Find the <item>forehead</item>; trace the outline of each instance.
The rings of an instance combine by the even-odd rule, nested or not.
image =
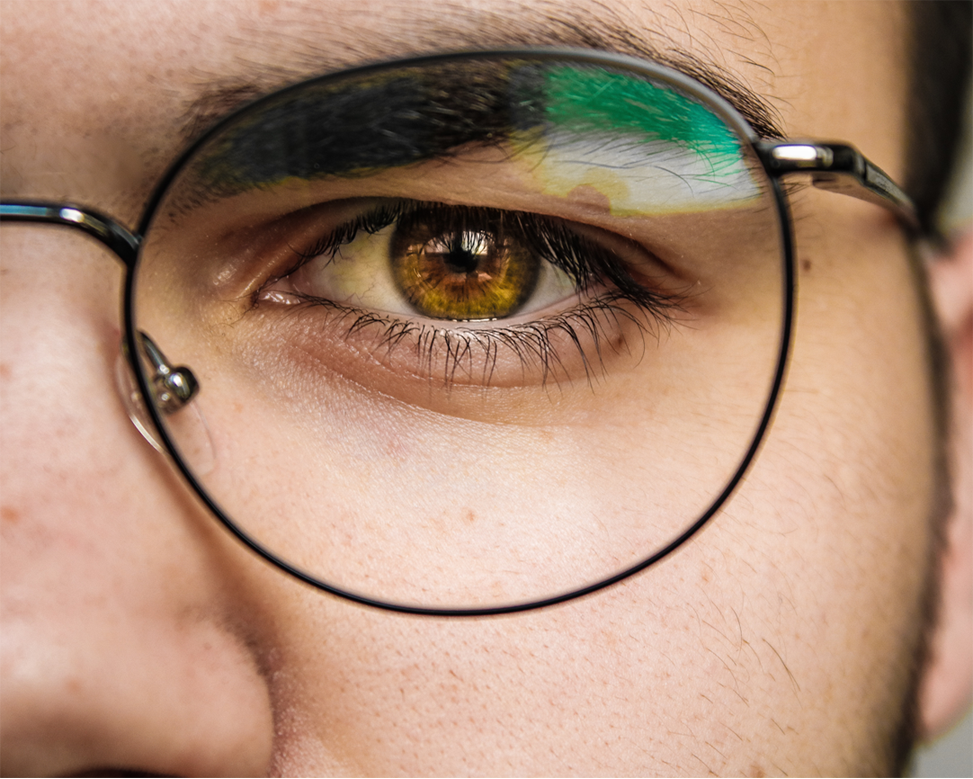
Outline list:
[[[460,4],[441,0],[406,5],[397,0],[330,0],[326,3],[248,1],[229,4],[179,0],[167,3],[54,2],[37,5],[26,0],[6,0],[2,32],[3,154],[2,182],[5,196],[80,197],[115,210],[127,208],[112,192],[145,193],[192,134],[245,100],[306,77],[367,61],[435,51],[552,44],[604,48],[707,68],[761,96],[777,115],[785,135],[849,138],[895,176],[902,146],[904,14],[898,5],[885,2],[835,3],[794,1],[759,3],[738,1],[647,2],[631,7],[575,0],[541,3],[480,1]],[[85,166],[98,171],[97,181],[85,175]]]

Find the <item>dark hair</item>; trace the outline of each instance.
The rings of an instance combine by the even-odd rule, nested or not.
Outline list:
[[[923,232],[931,236],[937,236],[936,213],[946,192],[955,164],[962,128],[973,56],[973,4],[970,0],[913,0],[909,5],[911,36],[911,81],[908,96],[908,117],[906,189],[916,203]]]

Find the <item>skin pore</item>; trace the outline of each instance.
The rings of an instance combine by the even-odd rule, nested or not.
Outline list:
[[[100,247],[64,230],[2,227],[3,416],[3,773],[68,774],[121,769],[162,774],[859,774],[891,771],[899,733],[909,722],[936,554],[934,526],[941,508],[939,454],[922,311],[903,233],[887,211],[832,194],[799,189],[792,198],[800,267],[799,319],[788,381],[771,433],[743,487],[712,525],[668,560],[604,592],[554,608],[486,620],[419,618],[363,608],[305,588],[261,562],[224,533],[132,427],[114,386],[121,273]],[[630,50],[634,40],[672,62],[698,57],[765,97],[787,137],[847,139],[896,179],[904,170],[905,14],[889,3],[643,2],[609,12],[599,4],[328,2],[114,4],[91,2],[31,4],[6,0],[2,33],[3,195],[83,202],[133,226],[152,187],[192,134],[239,102],[301,78],[358,62],[424,52],[499,45],[598,42]],[[553,444],[534,448],[528,477],[497,483],[467,455],[484,449],[496,467],[508,465],[488,441],[455,435],[444,449],[403,435],[408,457],[358,450],[339,483],[360,487],[362,513],[393,519],[402,506],[421,501],[449,520],[483,511],[465,484],[430,499],[425,475],[462,463],[469,483],[525,504],[580,483],[608,496],[619,484],[593,475],[609,461],[622,473],[638,467],[639,438],[621,425],[590,429],[591,471],[564,472]],[[392,473],[405,487],[393,494],[376,487]],[[950,712],[920,724],[933,730]]]

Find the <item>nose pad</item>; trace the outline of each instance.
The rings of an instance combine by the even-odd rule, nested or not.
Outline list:
[[[126,355],[128,350],[126,344],[123,339],[115,366],[115,376],[118,389],[130,419],[146,441],[162,454],[166,454],[166,450],[154,435],[152,422],[145,406],[144,399],[135,379],[132,368]]]
[[[157,405],[166,422],[167,431],[181,458],[198,477],[211,472],[215,466],[216,458],[211,434],[194,395],[198,392],[198,385],[188,370],[177,370],[171,374],[166,372],[166,384],[184,390],[185,400],[175,401],[169,391],[161,390]],[[146,405],[146,400],[138,386],[128,354],[127,343],[123,338],[115,367],[116,383],[130,420],[146,441],[161,454],[169,456],[169,452],[160,440]],[[144,356],[153,363],[164,362],[164,358],[151,339],[144,335],[144,341],[140,341],[147,352]],[[151,379],[151,383],[159,383],[156,376]],[[169,376],[174,374],[175,382]]]

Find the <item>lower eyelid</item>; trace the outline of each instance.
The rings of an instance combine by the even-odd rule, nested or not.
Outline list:
[[[254,312],[265,326],[275,330],[288,352],[295,350],[321,360],[324,366],[366,387],[373,387],[393,396],[407,392],[403,379],[426,392],[437,387],[456,391],[520,387],[547,390],[554,385],[563,388],[580,382],[585,389],[598,376],[618,369],[621,363],[638,364],[665,334],[667,330],[692,316],[675,310],[667,322],[625,301],[612,300],[610,296],[596,297],[568,311],[506,323],[446,323],[442,326],[339,306],[329,301],[308,301],[284,296],[286,303],[276,305],[281,298],[272,292]]]
[[[427,327],[442,330],[496,331],[540,323],[544,320],[567,314],[580,303],[582,306],[595,304],[599,296],[603,296],[607,290],[603,287],[591,289],[585,296],[572,289],[570,297],[562,297],[541,309],[502,319],[466,320],[438,320],[426,318],[411,312],[404,313],[363,308],[356,305],[321,297],[316,297],[300,293],[291,286],[279,282],[260,291],[255,300],[256,305],[266,304],[289,307],[302,306],[307,308],[320,307],[336,311],[349,312],[371,316],[389,323],[397,322],[416,327]],[[575,298],[574,303],[567,305],[571,297]]]

